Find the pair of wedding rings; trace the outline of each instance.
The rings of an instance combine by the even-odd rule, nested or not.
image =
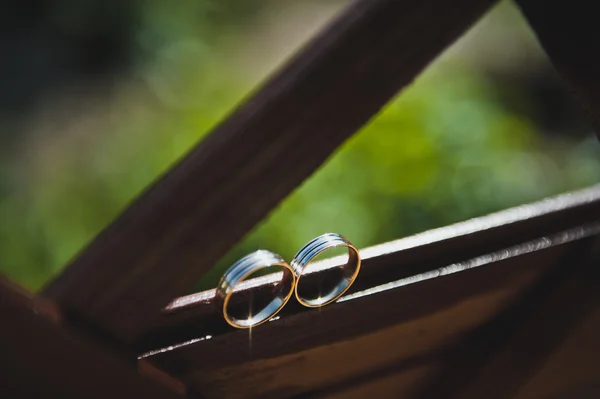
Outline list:
[[[266,250],[259,250],[244,257],[236,262],[225,272],[216,289],[216,302],[228,324],[237,328],[249,328],[270,320],[282,309],[294,293],[299,303],[307,307],[318,307],[326,305],[334,301],[344,294],[354,281],[359,273],[361,262],[359,251],[343,236],[333,233],[327,233],[312,240],[299,250],[290,264],[277,254]],[[321,253],[337,247],[345,247],[348,252],[348,261],[339,268],[319,268],[316,262],[311,264]],[[233,297],[237,294],[245,294],[244,301]],[[307,281],[304,288],[300,286],[300,281]],[[258,278],[253,277],[266,273]]]

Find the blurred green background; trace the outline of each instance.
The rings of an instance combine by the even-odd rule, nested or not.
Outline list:
[[[0,271],[34,291],[44,285],[145,187],[184,154],[253,89],[347,3],[342,1],[186,0],[174,3],[165,1],[127,2],[86,0],[53,2],[42,16],[19,13],[13,31],[15,39],[13,64],[0,69],[5,89],[0,104]],[[423,75],[332,156],[328,162],[239,244],[197,286],[202,289],[214,285],[226,267],[238,257],[261,247],[276,251],[289,260],[304,243],[321,232],[342,232],[360,248],[600,182],[600,147],[513,4],[503,1],[431,66]],[[26,24],[45,27],[33,31]]]

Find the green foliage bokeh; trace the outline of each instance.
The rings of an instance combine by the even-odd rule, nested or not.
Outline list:
[[[347,235],[359,248],[477,216],[600,181],[598,149],[591,143],[574,139],[542,137],[531,121],[507,109],[497,100],[498,86],[466,64],[449,60],[438,63],[407,89],[357,134],[345,143],[315,175],[306,181],[236,247],[198,284],[198,289],[213,286],[226,267],[238,257],[259,248],[268,248],[290,259],[299,247],[316,235],[331,231]],[[235,66],[226,65],[210,55],[215,51],[211,44],[182,40],[161,50],[158,58],[140,70],[139,82],[116,93],[109,103],[97,107],[93,121],[76,125],[91,129],[85,140],[69,140],[30,146],[5,185],[10,187],[0,200],[0,271],[31,289],[39,289],[125,207],[127,203],[192,147],[246,94],[253,84],[236,75]]]

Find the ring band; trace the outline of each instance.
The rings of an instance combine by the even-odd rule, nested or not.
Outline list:
[[[259,250],[242,258],[235,263],[225,272],[218,285],[216,291],[217,304],[221,309],[224,317],[228,324],[237,328],[249,328],[258,325],[267,321],[277,314],[284,306],[291,297],[295,284],[296,277],[293,270],[287,262],[279,255],[266,250]],[[277,267],[282,270],[282,278],[272,280],[274,298],[261,309],[253,315],[249,312],[248,318],[240,318],[232,316],[228,309],[232,296],[236,288],[253,274],[259,270],[271,268],[272,267]]]
[[[294,290],[298,302],[307,307],[318,307],[329,304],[337,299],[345,293],[355,280],[359,272],[361,264],[361,260],[359,252],[346,238],[338,234],[332,233],[327,233],[315,238],[300,249],[290,264],[296,275],[296,284]],[[342,268],[343,274],[341,278],[330,291],[323,294],[319,293],[318,297],[311,299],[304,297],[299,294],[298,289],[302,276],[305,274],[307,266],[320,254],[335,247],[348,247],[348,262]]]

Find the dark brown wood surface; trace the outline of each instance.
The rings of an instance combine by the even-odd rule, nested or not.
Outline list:
[[[597,134],[600,138],[600,29],[597,18],[600,13],[600,3],[596,1],[582,0],[518,0],[517,2],[546,52],[559,72],[564,78],[569,87],[580,101],[584,109],[592,121]]]
[[[514,398],[525,399],[596,398],[600,392],[600,362],[597,355],[600,344],[597,338],[597,331],[600,321],[600,307],[598,289],[598,258],[589,251],[598,245],[587,239],[573,246],[570,254],[562,259],[552,268],[515,295],[511,304],[461,338],[462,342],[438,356],[422,356],[420,361],[405,362],[337,384],[308,397],[356,399],[373,396],[380,398]],[[396,346],[391,346],[389,351],[397,351]]]
[[[495,358],[490,352],[486,339],[494,329],[517,331],[529,313],[547,309],[553,301],[546,298],[574,273],[593,245],[589,237],[600,233],[600,185],[592,188],[526,205],[363,250],[365,261],[359,280],[344,301],[316,310],[290,304],[277,320],[258,327],[249,332],[223,327],[210,300],[211,291],[176,299],[164,316],[172,330],[161,337],[169,344],[141,357],[185,381],[191,390],[211,398],[290,397],[360,397],[359,393],[377,392],[382,397],[419,397],[431,393],[434,387],[446,387],[445,392],[463,392],[477,383],[470,376],[474,367],[485,366]],[[547,354],[573,324],[563,317],[560,322],[563,328],[547,338]],[[461,364],[461,353],[468,353],[469,342],[479,345],[473,356]],[[531,375],[540,361],[521,362]],[[446,378],[457,365],[469,372]],[[460,381],[461,375],[463,385],[445,385],[444,381]],[[576,321],[578,312],[567,313]],[[505,387],[514,390],[518,382]],[[490,348],[499,348],[498,339]],[[401,280],[393,283],[390,275]]]
[[[362,0],[354,3],[280,72],[219,126],[177,165],[134,202],[115,222],[95,239],[43,293],[60,303],[72,320],[78,320],[123,342],[131,342],[156,321],[161,309],[175,296],[183,294],[245,234],[287,195],[322,164],[340,144],[374,115],[398,90],[407,85],[447,46],[451,43],[488,9],[493,0],[426,0],[420,1]]]
[[[131,398],[170,399],[181,398],[184,390],[183,384],[174,379],[164,375],[144,363],[138,365],[149,374],[153,373],[155,378],[144,377],[137,371],[134,363],[127,364],[106,350],[68,331],[61,326],[62,318],[57,308],[46,301],[33,298],[7,281],[0,278],[0,397],[13,399],[56,398],[74,399],[89,398]],[[162,383],[158,383],[156,378],[161,378]]]
[[[600,292],[597,287],[600,280],[600,251],[600,240],[596,236],[582,241],[572,252],[571,256],[563,260],[555,272],[536,282],[533,288],[519,299],[514,306],[473,332],[448,357],[439,374],[428,381],[426,390],[418,396],[425,398],[479,398],[484,397],[492,399],[514,398],[520,390],[545,363],[577,325],[600,308]],[[585,374],[600,378],[600,360],[596,360],[594,369]],[[598,345],[590,345],[579,349],[590,350]]]
[[[583,319],[573,326],[565,338],[551,354],[542,360],[542,364],[528,380],[523,383],[515,397],[519,399],[539,398],[550,399],[556,399],[561,398],[594,399],[600,396],[600,366],[598,358],[600,351],[600,341],[598,337],[598,330],[600,326],[600,304],[598,300],[598,281],[596,275],[592,281],[596,284],[593,289],[585,293],[594,302],[594,308]],[[588,305],[583,302],[575,306]],[[581,297],[578,291],[575,295]],[[569,306],[574,302],[569,301]]]
[[[591,244],[584,236],[600,232],[600,225],[596,223],[587,227],[581,227],[451,265],[439,271],[440,276],[423,281],[413,280],[385,290],[315,310],[290,315],[258,327],[252,331],[235,331],[216,336],[202,337],[196,342],[189,342],[159,351],[144,358],[184,380],[193,392],[198,391],[210,398],[288,397],[292,395],[326,397],[367,384],[376,391],[378,381],[419,370],[420,377],[414,380],[406,379],[411,385],[397,385],[383,397],[397,397],[399,391],[410,397],[409,392],[417,393],[443,370],[447,362],[473,335],[473,331],[490,322],[505,310],[520,306],[523,296],[531,296],[530,291],[566,265],[581,253],[587,253]],[[470,265],[479,267],[448,274]]]
[[[392,281],[416,275],[471,258],[507,248],[544,235],[575,227],[594,220],[600,220],[600,185],[590,188],[503,211],[362,250],[363,265],[360,275],[348,293],[352,293]],[[138,343],[138,349],[144,351],[207,335],[216,335],[232,330],[223,320],[212,301],[214,289],[175,299],[158,323]],[[308,310],[291,301],[281,313],[281,317]],[[334,268],[340,262],[329,265]],[[258,291],[260,286],[252,289]]]

